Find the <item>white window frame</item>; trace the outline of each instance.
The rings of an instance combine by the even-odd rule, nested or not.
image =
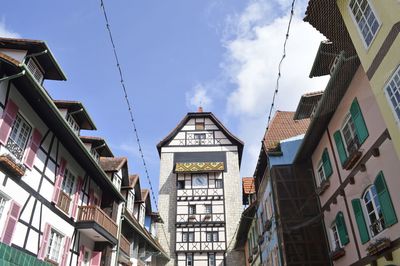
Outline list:
[[[50,235],[49,235],[47,251],[46,258],[50,259],[50,260],[58,263],[60,261],[62,250],[63,244],[65,241],[65,236],[62,234],[57,230],[52,227],[51,228]],[[56,239],[60,241],[54,245],[53,237],[56,235],[58,238]]]
[[[362,199],[363,213],[368,227],[368,231],[372,238],[380,234],[385,228],[382,224],[378,224],[380,227],[379,231],[375,232],[372,229],[372,225],[371,216],[374,216],[376,220],[382,220],[383,222],[383,214],[381,210],[380,204],[376,190],[375,186],[371,185],[364,193]],[[369,212],[367,206],[368,202],[372,204],[373,210]],[[367,194],[370,196],[370,200],[367,202],[366,198]],[[379,212],[381,212],[381,217],[379,217]]]
[[[6,213],[5,210],[9,207],[8,202],[11,198],[0,190],[0,221],[2,221],[2,218],[7,216],[3,216],[4,213]]]
[[[343,140],[343,144],[345,147],[345,151],[347,155],[348,156],[352,155],[351,154],[348,149],[349,148],[348,143],[350,141],[358,141],[358,137],[355,128],[354,122],[350,113],[349,111],[346,115],[341,128],[340,131]],[[346,128],[348,129],[351,136],[351,139],[346,138],[344,132]]]
[[[215,188],[220,189],[224,188],[223,187],[223,180],[221,179],[216,179],[215,182]],[[219,184],[221,185],[216,185]]]
[[[320,184],[327,179],[326,176],[323,165],[323,160],[321,159],[318,164],[317,171],[317,172],[319,179],[319,184]]]
[[[371,46],[378,33],[381,26],[381,23],[377,15],[377,13],[369,0],[350,0],[348,2],[348,9],[350,16],[351,17],[356,28],[359,33],[361,39],[366,49],[369,49]],[[370,25],[367,18],[365,18],[365,13],[359,9],[361,13],[361,15],[364,20],[366,24],[364,24],[364,28],[367,27],[368,31],[368,33],[371,33],[372,37],[370,42],[371,43],[367,44],[366,39],[360,27],[352,10],[351,3],[353,1],[354,1],[354,5],[358,5],[359,8],[361,6],[360,2],[364,2],[365,1],[367,4],[366,9],[368,5],[372,13],[375,18],[375,19],[378,24],[375,33],[373,33]]]
[[[395,96],[396,92],[400,95],[400,65],[397,66],[397,67],[386,83],[386,84],[384,88],[384,92],[391,108],[397,124],[399,125],[400,123],[400,98],[398,99],[397,100]],[[394,99],[397,104],[395,107],[392,100],[393,97]],[[396,110],[396,108],[398,110],[398,114]]]
[[[90,151],[91,154],[96,161],[99,162],[100,156],[96,149],[95,148],[91,148]]]
[[[145,220],[145,213],[146,209],[145,204],[141,203],[140,206],[140,215],[139,213],[140,223],[143,227],[144,226]]]
[[[29,123],[22,115],[18,113],[13,123],[9,137],[7,141],[6,147],[10,144],[7,144],[11,141],[22,150],[21,154],[16,154],[11,150],[9,149],[10,153],[18,160],[22,160],[23,157],[29,140],[32,132],[32,127]]]
[[[212,214],[212,204],[205,204],[205,213],[208,214]]]
[[[331,243],[331,250],[334,251],[337,249],[342,248],[343,246],[340,240],[338,229],[336,223],[333,223],[330,228]]]
[[[80,128],[78,124],[71,114],[67,114],[66,120],[75,134],[79,136]]]
[[[122,182],[122,178],[116,173],[114,173],[112,178],[112,182],[113,184],[117,189],[119,191],[121,187]]]
[[[127,198],[127,204],[126,206],[128,210],[132,213],[133,213],[134,209],[134,203],[135,195],[134,190],[129,190]]]
[[[76,178],[76,176],[67,168],[66,167],[64,174],[64,176],[61,187],[62,191],[71,197],[72,193],[73,194]],[[70,190],[68,191],[67,192],[67,187]],[[70,183],[67,183],[68,182]]]

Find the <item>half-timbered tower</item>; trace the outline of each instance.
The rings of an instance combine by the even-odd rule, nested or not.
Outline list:
[[[243,265],[243,254],[233,250],[232,240],[241,214],[241,182],[239,174],[239,170],[243,147],[243,142],[229,132],[219,120],[211,112],[203,112],[200,107],[198,112],[188,113],[173,131],[157,145],[160,156],[159,212],[165,223],[165,232],[158,230],[160,243],[169,254],[171,259],[169,263],[159,261],[156,265],[211,265]]]

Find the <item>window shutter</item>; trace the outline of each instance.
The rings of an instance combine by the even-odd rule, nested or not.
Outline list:
[[[337,227],[340,240],[341,244],[344,245],[348,244],[349,242],[349,238],[345,222],[344,217],[342,212],[339,212],[336,217],[336,218],[335,222]]]
[[[92,254],[91,261],[90,265],[93,266],[100,266],[101,260],[101,252],[93,251]]]
[[[38,254],[38,259],[42,260],[45,258],[47,250],[47,246],[49,238],[51,231],[51,226],[47,223],[46,222],[44,229],[41,243],[40,248]]]
[[[396,223],[397,223],[397,219],[396,215],[391,199],[386,183],[384,177],[383,173],[381,170],[376,178],[374,182],[375,187],[377,192],[380,205],[383,215],[385,223],[385,227],[388,227]]]
[[[18,111],[18,106],[10,99],[8,99],[6,106],[3,112],[2,119],[0,127],[0,143],[4,145],[5,145],[10,134],[13,123],[17,115]]]
[[[364,216],[360,200],[358,199],[353,199],[352,202],[353,209],[357,224],[362,244],[363,244],[369,241],[369,235]]]
[[[345,148],[341,134],[339,130],[333,134],[333,135],[336,145],[340,160],[342,165],[344,165],[344,164],[347,159],[347,155],[345,149]]]
[[[61,158],[57,176],[55,183],[54,188],[52,199],[53,202],[57,204],[58,200],[60,193],[62,183],[67,162],[66,161],[64,158]]]
[[[328,178],[332,175],[333,171],[332,172],[332,167],[329,156],[327,149],[328,148],[325,148],[322,155],[323,166],[326,177],[327,178]]]
[[[84,258],[84,246],[82,245],[79,250],[78,265],[79,266],[81,266],[82,262]]]
[[[367,138],[369,135],[360,107],[358,103],[358,102],[357,98],[355,98],[351,105],[350,109],[350,113],[353,120],[358,139],[360,144],[364,143],[364,142]]]
[[[42,136],[39,130],[38,129],[34,129],[28,151],[27,152],[25,159],[25,165],[30,169],[32,169],[35,157],[38,149],[39,149]]]
[[[61,266],[66,266],[67,261],[70,249],[71,239],[72,238],[66,237],[65,236],[64,251],[63,249],[62,259],[60,265]]]
[[[74,196],[74,200],[72,209],[72,213],[71,216],[74,217],[76,216],[76,212],[78,208],[80,194],[82,189],[83,181],[81,177],[78,177],[77,181],[76,190]]]
[[[21,208],[21,205],[14,201],[11,201],[10,208],[8,212],[5,224],[2,235],[1,241],[5,244],[10,245],[12,241],[12,239],[18,220]]]

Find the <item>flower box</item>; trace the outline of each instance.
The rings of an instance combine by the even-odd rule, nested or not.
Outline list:
[[[330,254],[330,258],[331,256],[332,260],[336,260],[344,256],[345,254],[345,250],[342,248],[337,248],[337,249],[333,251]]]
[[[0,156],[0,166],[2,167],[8,172],[12,175],[19,178],[20,177],[22,177],[25,173],[26,169],[24,165],[20,163],[19,163],[9,154],[3,154],[1,155]]]
[[[353,168],[353,167],[361,157],[362,156],[362,152],[358,150],[356,150],[352,152],[344,163],[343,166],[343,167],[345,170],[349,170]]]
[[[330,185],[330,181],[328,180],[323,180],[320,184],[320,185],[321,186],[317,187],[316,192],[318,195],[322,195],[327,189],[327,187],[328,189]]]
[[[390,239],[386,238],[379,238],[381,239],[377,239],[374,243],[371,243],[367,248],[368,255],[375,255],[379,253],[381,251],[391,246],[391,242]]]

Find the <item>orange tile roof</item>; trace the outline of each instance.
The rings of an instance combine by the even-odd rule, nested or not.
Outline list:
[[[267,151],[274,151],[278,146],[280,141],[299,135],[307,133],[306,132],[310,122],[309,118],[298,120],[293,119],[295,112],[281,111],[276,111],[276,112],[270,123],[269,128],[264,137],[264,143]]]
[[[252,194],[254,194],[256,192],[255,187],[255,181],[253,177],[243,177],[242,180],[243,193],[247,195]]]

